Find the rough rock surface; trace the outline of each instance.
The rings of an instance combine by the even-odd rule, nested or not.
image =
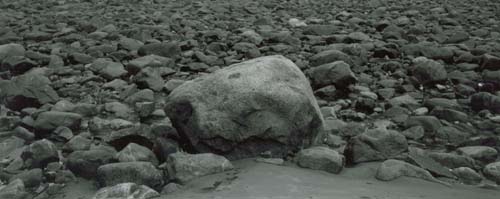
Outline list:
[[[139,185],[145,185],[152,188],[156,190],[160,190],[164,184],[164,176],[163,172],[158,169],[150,162],[124,162],[120,163],[113,163],[100,166],[97,170],[97,180],[101,187],[113,186],[122,183],[131,182],[135,183]]]
[[[150,0],[136,1],[112,0],[75,0],[17,1],[0,0],[0,194],[0,198],[78,198],[83,196],[68,196],[79,192],[66,188],[73,185],[96,184],[98,167],[110,164],[134,164],[146,160],[165,175],[164,184],[173,184],[166,162],[170,155],[182,151],[220,154],[231,160],[247,157],[258,157],[247,162],[254,173],[244,173],[237,161],[232,171],[192,179],[182,190],[161,197],[184,198],[196,184],[196,193],[206,198],[237,192],[252,196],[280,191],[277,185],[249,183],[261,188],[254,191],[239,182],[265,181],[292,175],[301,181],[287,180],[285,184],[297,187],[290,198],[329,197],[382,198],[393,192],[401,198],[421,197],[428,198],[495,198],[494,191],[478,188],[498,189],[490,181],[497,181],[495,167],[500,149],[500,49],[499,0],[463,0],[443,1],[421,0],[287,0],[205,0],[189,1]],[[375,163],[360,163],[367,161],[383,161],[388,158],[403,160],[453,184],[477,184],[479,175],[487,179],[476,185],[454,185],[450,190],[442,190],[419,180],[400,180],[395,184],[380,182],[369,184],[357,178],[365,173],[369,183],[375,173],[362,168]],[[327,146],[345,157],[346,168],[336,175],[290,166],[300,151],[318,145]],[[201,188],[201,181],[224,175],[223,180]],[[410,147],[422,149],[426,153],[414,153]],[[255,179],[256,173],[265,175],[267,179]],[[84,195],[91,197],[97,190],[93,189]],[[188,99],[175,102],[176,96]],[[407,186],[410,181],[422,186]],[[331,189],[331,183],[343,190]]]
[[[390,159],[383,162],[378,169],[375,177],[379,180],[386,181],[390,181],[404,176],[407,177],[411,177],[423,179],[428,181],[435,182],[443,184],[447,183],[440,181],[432,176],[431,173],[421,168],[403,161]]]
[[[29,195],[25,188],[24,184],[23,184],[22,180],[19,179],[11,181],[8,185],[7,185],[3,187],[0,187],[0,196],[1,198],[20,199],[25,199]]]
[[[55,102],[59,100],[59,96],[57,92],[51,87],[51,81],[46,77],[41,75],[35,74],[25,74],[23,75],[17,76],[10,80],[0,80],[0,90],[3,90],[0,94],[0,99],[4,99],[5,106],[13,110],[20,110],[27,107],[39,107],[44,104],[49,103]]]
[[[98,168],[102,165],[112,163],[117,152],[113,148],[107,147],[94,147],[89,150],[81,151],[76,151],[70,154],[67,158],[67,167],[77,175],[82,177],[91,179],[96,177]]]
[[[225,155],[231,159],[236,159],[255,156],[262,152],[270,150],[277,156],[284,156],[288,150],[293,150],[312,142],[313,137],[318,134],[322,127],[323,120],[309,84],[303,73],[289,60],[281,56],[268,56],[233,65],[208,75],[183,84],[173,90],[166,100],[167,104],[165,111],[181,134],[190,142],[193,151],[202,152],[212,152]]]
[[[494,181],[498,184],[500,184],[500,162],[494,162],[496,163],[491,163],[485,166],[483,172],[487,178],[488,178]]]
[[[340,173],[344,165],[344,157],[334,150],[330,149],[326,147],[313,147],[311,148],[305,149],[299,152],[297,156],[297,164],[301,167],[319,170],[323,170],[332,173]]]
[[[144,161],[153,163],[154,165],[158,165],[158,161],[155,155],[152,151],[145,147],[134,143],[129,143],[126,147],[116,154],[116,159],[117,159],[121,162],[129,162]]]
[[[402,153],[408,150],[408,144],[405,137],[401,134],[393,130],[381,129],[372,129],[350,139],[348,151],[344,152],[347,155],[352,157],[351,161],[354,163],[366,162],[371,161],[384,160],[396,157]]]
[[[177,180],[181,183],[185,183],[198,177],[222,172],[230,170],[234,168],[230,161],[223,157],[218,155],[208,153],[200,154],[190,154],[179,152],[170,155],[167,160],[167,163],[169,178]]]
[[[154,190],[144,185],[139,185],[132,183],[122,183],[117,185],[101,188],[91,199],[114,199],[118,198],[137,199],[146,199],[155,198],[161,195]]]

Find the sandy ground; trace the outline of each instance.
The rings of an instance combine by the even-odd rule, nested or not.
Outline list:
[[[234,171],[208,176],[190,182],[181,191],[168,195],[163,195],[160,199],[183,199],[187,198],[198,199],[282,199],[342,199],[496,199],[500,198],[500,191],[456,184],[450,187],[418,179],[404,177],[390,182],[382,182],[373,178],[378,163],[363,164],[353,168],[344,169],[341,174],[337,175],[325,172],[298,168],[292,165],[280,166],[254,162],[253,160],[241,160],[233,163],[238,169]],[[97,189],[93,183],[81,179],[78,183],[68,185],[63,192],[64,194],[53,199],[90,199]]]

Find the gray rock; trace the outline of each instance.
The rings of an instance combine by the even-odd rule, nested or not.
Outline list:
[[[448,185],[447,183],[440,181],[432,176],[431,173],[421,168],[403,161],[391,159],[383,162],[378,169],[375,177],[379,180],[384,181],[391,181],[404,176],[406,177],[410,177],[423,179],[429,181],[438,183]]]
[[[49,68],[62,68],[65,64],[63,58],[59,57],[61,56],[55,55],[50,55],[50,59],[48,65]]]
[[[119,44],[121,47],[130,51],[134,51],[139,49],[140,47],[144,45],[144,43],[140,41],[131,38],[125,37],[121,37],[119,43]]]
[[[179,56],[181,52],[180,46],[179,46],[178,42],[170,42],[168,43],[152,43],[141,46],[138,50],[138,54],[141,56],[150,55],[156,55],[171,58],[175,58]]]
[[[159,170],[150,162],[124,162],[120,163],[113,163],[100,166],[97,170],[97,181],[101,187],[112,186],[122,183],[131,182],[135,183],[139,185],[145,185],[152,188],[156,190],[161,190],[164,184],[164,176],[163,172]]]
[[[138,185],[134,183],[122,183],[116,185],[102,188],[98,190],[96,194],[91,199],[116,199],[120,198],[133,199],[149,199],[159,197],[160,195],[158,192],[144,185]]]
[[[312,79],[312,84],[317,88],[326,86],[334,84],[336,88],[346,89],[350,84],[354,84],[357,80],[356,76],[351,70],[349,65],[342,61],[337,61],[335,62],[329,63],[318,66],[311,69],[306,72]]]
[[[34,127],[39,130],[46,131],[52,131],[59,127],[67,127],[73,130],[79,130],[82,119],[82,116],[79,114],[68,112],[51,111],[47,111],[47,112],[40,113],[37,117],[34,124]]]
[[[169,177],[176,180],[181,183],[185,183],[196,178],[203,176],[222,172],[230,170],[234,168],[230,161],[222,156],[217,155],[209,153],[195,154],[190,154],[179,152],[169,155],[167,162]]]
[[[425,84],[437,82],[441,81],[446,80],[447,76],[447,73],[443,65],[436,61],[428,59],[424,57],[418,57],[414,62],[414,68],[412,72],[414,77],[418,80],[420,84]]]
[[[461,167],[464,167],[477,168],[475,161],[475,160],[470,157],[463,155],[461,155],[450,153],[432,152],[430,153],[429,154],[429,158],[430,157],[441,164],[442,165],[448,168],[453,169]]]
[[[449,44],[454,43],[458,43],[463,42],[467,40],[469,40],[470,36],[469,35],[466,31],[458,31],[456,32],[455,32],[446,39],[444,43]]]
[[[241,42],[234,44],[235,45],[231,48],[239,53],[244,55],[245,57],[250,59],[259,57],[260,55],[261,57],[261,53],[255,44],[246,42]]]
[[[457,176],[460,181],[465,184],[472,185],[477,185],[481,183],[483,179],[483,177],[478,173],[472,169],[468,167],[460,167],[452,170],[452,173],[456,176]]]
[[[355,163],[366,162],[371,161],[384,160],[396,157],[402,153],[408,150],[408,144],[406,139],[403,135],[396,131],[383,129],[371,129],[362,134],[354,137],[349,140],[348,146],[350,146],[348,153],[344,152],[344,155],[352,157],[352,162]]]
[[[417,126],[413,126],[407,129],[400,133],[403,134],[406,138],[410,139],[417,140],[421,139],[424,135],[425,130],[424,129],[422,126],[418,125]]]
[[[24,56],[25,54],[25,50],[23,46],[19,44],[11,43],[8,44],[0,45],[0,63],[4,61],[3,60],[9,57],[16,56]]]
[[[486,164],[494,162],[497,159],[498,155],[498,151],[494,148],[486,146],[469,146],[465,147],[461,147],[456,150],[460,154],[466,155],[480,162],[481,163]]]
[[[126,104],[119,102],[110,102],[104,104],[104,110],[110,113],[116,117],[127,120],[132,121],[138,118],[133,108]]]
[[[454,176],[450,171],[450,169],[445,167],[430,157],[429,158],[428,152],[418,148],[414,147],[409,147],[409,151],[408,156],[414,163],[422,168],[434,173],[435,174],[446,177],[450,178],[454,178]]]
[[[441,122],[434,116],[409,116],[405,123],[405,127],[421,126],[423,127],[425,131],[425,135],[434,135],[442,126]]]
[[[288,150],[295,149],[302,145],[312,142],[313,137],[320,132],[323,121],[318,106],[306,77],[302,73],[291,61],[281,56],[268,56],[247,61],[224,68],[213,73],[185,83],[176,88],[167,98],[165,111],[179,131],[187,137],[189,142],[196,151],[222,153],[230,159],[238,159],[248,157],[254,157],[263,152],[271,150],[278,156],[284,156]]]
[[[116,155],[116,159],[121,162],[136,162],[140,161],[149,162],[153,163],[154,165],[158,165],[158,160],[153,152],[149,149],[143,146],[134,143],[130,143],[124,148],[119,152]]]
[[[167,81],[164,86],[165,90],[169,93],[173,91],[176,88],[186,82],[185,80],[175,79],[171,79]]]
[[[253,30],[247,30],[242,33],[241,34],[241,35],[244,39],[245,40],[252,43],[256,45],[259,45],[263,40],[262,36]]]
[[[411,96],[407,94],[403,95],[391,98],[388,102],[392,107],[398,106],[403,107],[408,107],[410,108],[419,106],[420,104],[416,99]]]
[[[12,75],[19,75],[24,73],[35,67],[36,67],[37,63],[30,59],[23,56],[10,56],[12,57],[5,58],[1,63],[0,71],[10,71]]]
[[[51,162],[55,162],[59,161],[59,156],[56,145],[55,145],[50,141],[46,139],[42,139],[34,142],[29,145],[23,152],[21,156],[25,161],[25,165],[27,160],[28,161],[30,162],[32,168],[44,168],[47,164]]]
[[[424,101],[424,106],[428,107],[431,111],[432,110],[437,107],[445,108],[450,109],[459,109],[460,107],[460,106],[457,101],[458,100],[453,99],[439,98],[432,98]]]
[[[89,55],[82,53],[75,52],[75,53],[70,54],[69,58],[72,63],[77,64],[88,64],[92,63],[95,59],[95,58]]]
[[[349,43],[358,43],[365,42],[370,40],[370,36],[362,32],[352,32],[348,34],[346,39],[344,41],[348,42]]]
[[[23,35],[25,40],[30,40],[38,42],[47,41],[52,39],[53,34],[51,33],[41,31],[37,30],[29,32]]]
[[[20,138],[15,136],[11,136],[11,137],[5,139],[1,141],[0,142],[0,160],[13,155],[11,154],[17,150],[20,150],[25,145],[25,141],[24,140]],[[10,157],[11,159],[16,158],[14,157]]]
[[[35,168],[37,169],[33,169],[25,171],[24,171],[11,177],[9,181],[12,182],[18,179],[22,180],[26,188],[36,188],[42,183],[43,179],[43,174],[41,169],[39,168]]]
[[[140,118],[144,118],[150,116],[155,110],[155,103],[153,102],[136,102],[135,105],[135,109]]]
[[[143,69],[147,67],[173,67],[175,63],[173,59],[156,55],[148,55],[146,56],[140,57],[130,61],[127,66],[127,70],[131,72],[133,74],[135,74],[139,72]]]
[[[83,177],[88,179],[92,179],[96,177],[97,173],[97,169],[102,165],[108,164],[114,161],[114,158],[117,153],[115,149],[110,147],[101,146],[99,147],[95,147],[87,151],[76,151],[68,155],[66,163],[68,169],[72,171],[75,175]]]
[[[22,181],[23,180],[18,179],[9,183],[7,186],[3,187],[0,186],[0,198],[11,199],[26,199],[28,196],[28,194]]]
[[[132,104],[134,104],[137,102],[153,102],[154,100],[154,91],[153,91],[150,89],[143,89],[129,96],[125,99],[125,102]]]
[[[449,126],[443,126],[436,131],[435,137],[444,141],[447,143],[458,144],[462,143],[467,140],[470,136],[470,134],[457,129],[457,128]]]
[[[121,77],[127,74],[128,73],[122,63],[115,62],[105,59],[101,58],[93,61],[93,62],[90,66],[90,70],[96,73],[109,80],[110,80]]]
[[[324,147],[318,146],[320,147],[314,147],[300,151],[297,156],[297,162],[300,167],[308,168],[318,170],[323,170],[328,172],[337,174],[341,172],[344,164],[344,157],[334,150]]]
[[[18,137],[26,141],[32,142],[35,138],[35,134],[27,129],[21,126],[17,126],[13,131],[14,132],[14,136]],[[1,156],[0,154],[0,158],[1,160]],[[0,150],[1,152],[1,148]]]
[[[454,122],[456,121],[465,123],[469,121],[469,115],[463,112],[451,109],[435,108],[430,112],[430,115],[436,116],[437,118],[445,120],[449,122]]]
[[[43,104],[50,103],[54,103],[58,101],[59,97],[55,90],[50,86],[51,82],[47,77],[41,75],[35,74],[25,74],[14,77],[10,80],[0,80],[0,99],[5,100],[5,106],[12,110],[19,111],[22,109],[29,107],[39,107]]]
[[[135,76],[134,75],[133,81],[137,84],[143,86],[141,87],[146,87],[151,89],[155,91],[160,91],[162,90],[164,85],[164,81],[161,76],[161,75],[157,70],[157,69],[151,67],[147,67],[143,69]]]
[[[485,176],[486,177],[491,180],[497,182],[495,183],[500,184],[500,161],[498,162],[490,163],[484,167],[483,172]]]
[[[61,126],[57,128],[56,128],[51,136],[51,138],[57,140],[61,140],[65,142],[70,140],[74,135],[72,130],[67,127]]]
[[[486,92],[480,92],[471,96],[471,108],[475,111],[487,110],[491,111],[495,113],[500,113],[500,97]]]
[[[178,191],[182,189],[182,185],[175,183],[171,182],[173,183],[170,183],[166,185],[162,188],[161,194],[170,194]]]
[[[80,135],[76,135],[67,142],[66,143],[63,147],[63,150],[66,151],[72,152],[75,151],[84,151],[89,150],[92,142],[93,141],[89,139]]]
[[[496,56],[488,54],[484,54],[481,58],[482,58],[482,62],[481,68],[491,70],[500,70],[500,58]]]
[[[319,53],[315,55],[310,58],[311,65],[314,67],[322,65],[339,61],[342,61],[348,65],[352,65],[353,63],[349,55],[346,54],[341,51],[337,50],[328,50]]]
[[[309,25],[305,27],[304,34],[317,35],[330,35],[335,33],[341,29],[341,28],[335,25],[325,25],[315,24],[313,25]]]
[[[282,165],[284,164],[284,160],[281,158],[256,158],[255,161],[257,162],[269,164],[278,165]]]
[[[17,116],[0,116],[0,131],[8,131],[12,130],[18,126],[21,122],[21,118]]]

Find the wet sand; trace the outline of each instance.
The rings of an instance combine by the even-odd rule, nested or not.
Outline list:
[[[499,199],[500,191],[480,188],[475,186],[456,184],[450,187],[418,179],[404,177],[390,182],[377,181],[373,176],[379,163],[371,163],[358,165],[354,168],[347,168],[337,175],[325,172],[299,168],[293,165],[280,166],[256,162],[248,159],[234,162],[238,170],[203,177],[192,181],[185,185],[182,190],[168,195],[162,195],[160,199],[228,199],[232,198],[239,199],[367,199]],[[53,199],[90,199],[97,190],[92,182],[80,179],[78,183],[69,184],[63,191],[64,195],[60,195]]]

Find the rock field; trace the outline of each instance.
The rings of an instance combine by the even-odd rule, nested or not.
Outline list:
[[[350,173],[368,174],[375,187],[394,186],[411,194],[411,186],[421,186],[430,196],[387,195],[374,191],[372,196],[352,196],[360,199],[397,198],[467,198],[469,193],[488,199],[500,193],[500,16],[500,0],[142,0],[0,0],[0,199],[55,199],[69,197],[71,188],[89,183],[95,188],[77,197],[83,199],[204,198],[237,198],[254,193],[256,198],[276,198],[265,194],[266,183],[296,175],[285,198],[346,198],[345,193],[319,189],[332,179],[347,191],[364,180]],[[431,186],[441,186],[465,194],[441,195]],[[227,176],[209,187],[197,188],[200,184],[221,175]],[[314,181],[311,176],[318,179],[318,189],[307,189],[302,182]],[[259,187],[261,170],[268,171]],[[242,182],[255,183],[255,190],[245,186]],[[416,185],[407,179],[420,180]],[[342,178],[348,178],[342,186]]]

